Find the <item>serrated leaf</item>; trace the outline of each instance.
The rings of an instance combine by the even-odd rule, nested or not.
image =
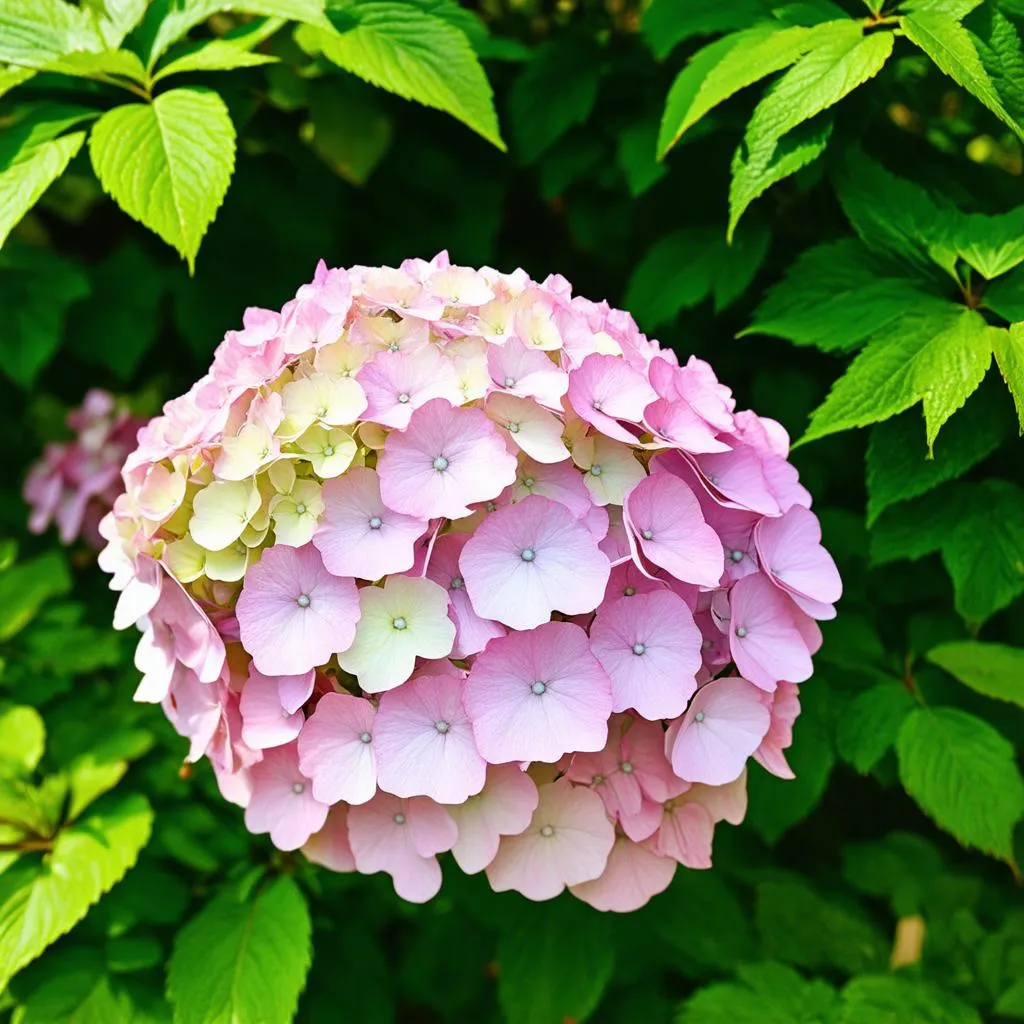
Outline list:
[[[116,78],[123,78],[144,86],[147,81],[146,71],[137,55],[130,50],[110,50],[97,53],[74,53],[68,54],[48,63],[42,70],[76,77],[95,78],[102,80],[113,80],[116,85]]]
[[[1024,128],[1009,114],[983,64],[969,32],[960,24],[947,16],[931,11],[920,11],[900,18],[900,25],[907,37],[931,59],[942,72],[964,88],[1012,129],[1019,136],[1024,138]]]
[[[507,1024],[545,1024],[570,1018],[583,1022],[596,1008],[613,971],[614,946],[608,927],[607,917],[563,896],[559,901],[521,907],[500,935],[497,954],[499,968],[498,996]]]
[[[658,140],[658,154],[662,157],[677,143],[684,133],[711,110],[739,91],[792,64],[832,30],[831,24],[814,29],[803,26],[784,27],[776,23],[764,22],[711,43],[696,53],[675,79],[667,97]]]
[[[913,410],[874,426],[868,443],[866,480],[868,492],[867,523],[870,527],[882,512],[891,505],[917,497],[945,482],[961,475],[996,450],[1008,433],[1010,418],[1003,402],[992,400],[983,387],[967,403],[962,411],[951,419],[935,445],[933,458],[928,458],[922,418]]]
[[[996,90],[1013,119],[1019,124],[1024,120],[1024,52],[1019,31],[1012,21],[1003,14],[996,5],[986,5],[982,12],[986,22],[983,28],[972,23],[971,37]]]
[[[897,741],[900,779],[907,792],[940,827],[950,832],[963,844],[1012,862],[1012,835],[1014,827],[1024,814],[1024,782],[1016,765],[1014,748],[1003,736],[984,720],[954,708],[918,708],[906,718]]]
[[[831,117],[827,116],[810,121],[793,130],[772,147],[764,147],[749,153],[743,144],[738,148],[732,161],[729,194],[729,217],[727,229],[727,239],[731,240],[738,224],[749,205],[772,186],[810,164],[825,152],[832,132],[833,124]]]
[[[45,746],[45,728],[42,718],[34,708],[27,706],[12,706],[0,711],[0,775],[28,775],[35,769],[42,757]]]
[[[571,37],[550,41],[539,47],[514,82],[509,95],[509,113],[511,129],[517,152],[524,163],[533,163],[575,125],[583,124],[589,117],[596,102],[602,68],[601,52],[590,41]]]
[[[373,171],[389,150],[393,137],[393,124],[381,106],[378,92],[353,77],[341,78],[323,79],[312,84],[310,91],[308,136],[303,135],[315,151],[334,172],[353,184],[361,185],[366,183]]]
[[[953,641],[934,647],[926,653],[926,658],[977,692],[990,697],[1024,706],[1024,649],[1012,647],[1003,644],[974,641]]]
[[[305,34],[328,60],[378,87],[452,115],[500,149],[506,149],[499,130],[490,84],[465,34],[449,22],[404,3],[361,0],[335,12],[336,28],[308,29]]]
[[[133,36],[133,44],[148,69],[152,69],[161,55],[172,45],[185,37],[190,30],[204,22],[213,15],[228,8],[235,12],[270,18],[278,18],[327,27],[324,12],[325,0],[232,0],[228,5],[222,0],[151,0],[141,24]]]
[[[178,250],[192,270],[200,242],[223,200],[234,168],[235,131],[223,99],[210,90],[186,87],[163,92],[150,104],[129,104],[109,110],[97,123],[90,138],[90,152],[94,169],[103,187],[128,214],[145,225]]]
[[[870,772],[895,743],[902,723],[915,706],[915,702],[907,690],[895,680],[876,685],[860,693],[848,704],[838,722],[836,742],[840,756],[862,774]]]
[[[1024,323],[1014,323],[1007,331],[995,336],[993,347],[995,358],[1000,372],[1012,396],[1022,431],[1024,431]]]
[[[113,798],[77,824],[60,831],[50,852],[41,858],[26,854],[0,875],[0,985],[6,984],[10,977],[83,918],[93,903],[123,877],[148,839],[152,821],[151,807],[142,795],[132,794]]]
[[[820,895],[801,881],[770,881],[757,886],[755,917],[768,956],[806,968],[816,969],[835,967],[850,975],[877,968],[884,964],[887,950],[881,935],[856,905]]]
[[[681,1005],[675,1024],[821,1024],[832,1019],[838,1005],[838,996],[828,983],[817,979],[807,980],[789,966],[771,962],[745,965],[737,970],[738,981],[714,983],[699,990]]]
[[[812,345],[824,351],[846,352],[855,349],[875,333],[905,314],[910,307],[917,307],[926,302],[947,308],[948,302],[935,296],[924,296],[914,279],[898,276],[902,268],[872,253],[857,239],[845,238],[805,250],[787,270],[785,278],[773,287],[754,315],[754,322],[739,335],[765,334],[784,338],[798,345]]]
[[[277,62],[279,58],[272,55],[250,52],[247,48],[225,40],[215,39],[190,44],[171,55],[171,59],[156,70],[153,76],[154,83],[174,74],[209,71],[227,70],[264,65]]]
[[[959,409],[982,381],[992,360],[992,348],[998,329],[990,327],[977,311],[949,303],[948,308],[920,313],[915,310],[892,323],[875,336],[832,388],[824,403],[813,413],[804,443],[839,431],[869,425],[899,414],[922,401],[926,425],[926,441],[931,446],[943,424]]]
[[[104,43],[89,12],[62,0],[6,0],[0,8],[0,62],[28,68],[39,68],[71,52],[103,50]]]
[[[1024,490],[1005,481],[988,479],[972,490],[970,506],[961,515],[954,530],[942,547],[943,561],[954,583],[956,610],[969,622],[981,624],[1024,592]]]
[[[654,0],[643,13],[640,27],[642,35],[657,59],[662,60],[680,43],[690,38],[746,28],[761,18],[768,18],[771,6],[761,0],[731,0],[727,4],[716,0],[689,0],[685,4],[673,0]]]
[[[976,1011],[950,993],[925,980],[908,977],[901,974],[888,974],[853,978],[842,991],[843,1006],[837,1024],[902,1024],[912,1021],[916,1024],[982,1024],[981,1019]]]
[[[295,882],[290,877],[280,877],[254,892],[246,893],[236,886],[217,895],[178,933],[168,969],[168,986],[176,1024],[262,1024],[267,1021],[292,1021],[311,961],[311,924],[306,901]]]
[[[872,526],[870,538],[871,563],[875,566],[903,559],[914,560],[938,551],[950,542],[962,518],[971,512],[977,491],[975,486],[954,482],[942,486],[933,493],[887,509]]]
[[[95,11],[98,18],[96,26],[109,50],[118,48],[126,36],[141,21],[150,0],[85,0],[83,6]]]
[[[962,259],[986,278],[990,280],[1006,273],[1024,261],[1024,206],[1001,215],[993,216],[981,214],[961,214],[949,241]]]

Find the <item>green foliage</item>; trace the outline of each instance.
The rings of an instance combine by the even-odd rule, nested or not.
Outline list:
[[[1024,554],[1024,205],[1024,57],[1021,0],[807,0],[666,0],[554,4],[531,0],[4,0],[0,9],[0,369],[8,382],[0,429],[0,1024],[398,1021],[693,1024],[964,1024],[1024,1017],[1024,903],[1012,872],[1022,853]],[[109,629],[113,598],[86,544],[58,553],[54,533],[29,536],[19,488],[44,444],[65,439],[64,414],[92,385],[117,389],[142,417],[191,385],[247,305],[279,307],[316,265],[391,264],[447,249],[455,262],[566,275],[577,292],[628,309],[668,349],[709,360],[736,398],[803,440],[792,454],[843,576],[844,593],[805,685],[784,780],[750,764],[746,821],[716,827],[712,871],[678,870],[668,889],[635,914],[601,914],[566,896],[538,906],[444,865],[444,890],[424,907],[400,902],[384,876],[335,875],[248,833],[205,763],[182,764],[187,747],[155,706],[134,704],[133,639]]]
[[[281,877],[253,891],[253,881],[231,888],[216,897],[179,933],[169,967],[168,984],[170,997],[175,1006],[176,1020],[206,1024],[245,1024],[268,1020],[290,1020],[294,1014],[310,963],[310,917],[303,894],[292,880]]]

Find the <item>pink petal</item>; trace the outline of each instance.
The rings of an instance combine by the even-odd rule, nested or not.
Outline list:
[[[754,450],[745,446],[726,453],[701,455],[692,457],[706,481],[730,503],[757,513],[772,516],[780,514],[781,509],[766,480],[762,460]]]
[[[525,630],[547,621],[556,609],[570,616],[592,611],[600,601],[610,573],[610,565],[590,531],[562,505],[533,494],[516,504],[493,513],[480,525],[460,556],[460,565],[472,605],[479,616],[496,620],[515,629]]]
[[[377,766],[373,737],[375,710],[368,700],[341,693],[327,693],[319,701],[315,711],[303,728],[298,741],[299,763],[304,773],[311,779],[313,795],[327,805],[344,800],[352,804],[366,803],[376,792]]]
[[[572,623],[549,622],[527,632],[514,633],[492,641],[474,663],[462,697],[471,720],[478,750],[488,762],[531,761],[553,762],[569,751],[600,751],[607,741],[607,722],[611,709],[611,682],[590,651],[585,631]]]
[[[580,472],[571,462],[544,464],[528,458],[521,458],[517,478],[512,488],[512,501],[521,501],[532,493],[563,504],[578,518],[582,518],[588,514],[593,504]]]
[[[348,839],[348,807],[344,804],[338,804],[330,809],[324,827],[310,838],[301,850],[308,860],[336,872],[351,872],[356,870],[355,860]]]
[[[796,603],[808,613],[813,614],[812,608],[834,604],[842,595],[842,582],[831,555],[820,545],[821,531],[817,517],[808,509],[800,505],[793,505],[782,517],[761,519],[753,534],[763,570],[773,582],[790,593]],[[805,608],[805,602],[813,606]]]
[[[381,500],[379,478],[374,470],[363,467],[353,467],[340,477],[329,480],[323,486],[324,512],[312,541],[321,555],[328,571],[337,576],[376,580],[388,574],[405,572],[414,565],[414,544],[427,529],[427,521],[391,511]]]
[[[717,586],[724,569],[724,558],[721,544],[713,529],[706,524],[697,500],[685,483],[668,473],[655,473],[641,481],[625,498],[625,522],[646,557],[681,581],[707,587]]]
[[[770,714],[762,702],[759,690],[744,679],[732,677],[711,681],[698,691],[684,717],[671,749],[672,766],[676,775],[685,780],[720,786],[731,781],[741,774],[748,758],[757,749],[769,728]]]
[[[568,374],[549,359],[545,352],[528,348],[514,336],[502,345],[487,345],[487,368],[492,379],[498,387],[521,397],[534,397],[542,404],[557,411],[561,408],[560,401],[568,389]]]
[[[251,665],[249,675],[241,694],[240,708],[243,722],[242,735],[243,741],[254,750],[280,746],[297,738],[305,720],[301,711],[289,712],[280,703],[278,678],[265,676]]]
[[[259,562],[249,568],[236,607],[241,640],[259,670],[266,675],[302,674],[329,661],[334,654],[343,652],[352,644],[361,610],[354,580],[333,576],[327,571],[316,548],[308,544],[299,549],[280,545],[265,550]]]
[[[441,355],[436,346],[426,346],[409,351],[381,351],[361,367],[355,377],[365,390],[368,405],[362,419],[401,429],[407,428],[414,411],[434,399],[445,399],[453,403],[459,402],[461,397],[457,377],[450,360]]]
[[[265,751],[263,759],[251,767],[252,794],[245,812],[245,823],[249,831],[256,834],[269,832],[271,840],[279,849],[287,851],[298,849],[306,843],[311,835],[323,827],[328,811],[328,805],[315,800],[310,790],[309,781],[299,770],[296,746],[292,743]]]
[[[309,699],[312,695],[315,681],[315,672],[311,670],[305,674],[277,676],[278,694],[281,705],[288,712],[298,711]]]
[[[653,852],[651,841],[638,845],[623,835],[616,840],[608,859],[605,870],[599,878],[571,887],[573,895],[601,911],[630,912],[643,906],[654,896],[664,891],[672,881],[676,868],[676,861]]]
[[[586,356],[581,366],[569,374],[568,400],[578,415],[608,437],[630,444],[636,442],[636,434],[623,427],[618,421],[623,420],[637,424],[642,421],[645,408],[658,397],[644,375],[629,366],[626,361],[616,356],[595,354]]]
[[[698,803],[680,802],[666,811],[653,843],[655,851],[662,856],[669,857],[692,869],[708,869],[712,866],[711,858],[714,829],[714,823],[708,811]]]

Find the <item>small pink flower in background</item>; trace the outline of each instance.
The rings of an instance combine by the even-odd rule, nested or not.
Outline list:
[[[749,760],[786,779],[801,683],[822,640],[816,620],[832,617],[842,588],[779,424],[742,409],[705,361],[679,359],[644,336],[628,314],[574,295],[567,280],[453,266],[445,253],[392,268],[329,269],[323,264],[281,312],[247,309],[241,331],[228,331],[208,374],[112,456],[127,423],[108,398],[92,394],[70,423],[82,452],[102,453],[76,478],[61,448],[30,478],[35,526],[56,515],[63,531],[104,510],[100,564],[120,595],[114,625],[140,627],[138,699],[160,703],[194,759],[209,757],[223,798],[245,809],[247,827],[331,870],[389,874],[400,897],[421,903],[438,893],[444,852],[466,873],[484,872],[492,887],[546,900],[567,889],[600,910],[631,912],[668,886],[677,868],[709,869],[716,825],[743,820]]]
[[[121,470],[127,456],[136,445],[136,437],[144,422],[119,405],[112,395],[100,389],[92,389],[86,395],[80,408],[67,414],[67,425],[76,435],[70,442],[47,444],[41,459],[32,466],[24,483],[23,498],[33,508],[29,520],[29,531],[40,535],[55,521],[62,544],[70,544],[80,536],[93,548],[101,549],[105,542],[98,529],[100,521],[124,490]]]

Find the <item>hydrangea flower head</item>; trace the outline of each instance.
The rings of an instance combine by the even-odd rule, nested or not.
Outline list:
[[[82,449],[104,457],[79,480],[56,454],[28,482],[37,527],[56,515],[63,529],[77,530],[85,509],[105,503],[100,561],[119,595],[114,626],[139,626],[137,699],[161,703],[192,759],[209,758],[224,799],[243,807],[248,829],[331,870],[388,874],[401,898],[422,903],[441,888],[441,856],[531,900],[547,900],[566,890],[600,910],[628,913],[666,888],[679,868],[710,868],[716,827],[743,821],[748,770],[793,777],[786,755],[821,635],[815,620],[833,617],[842,585],[778,424],[741,409],[706,361],[679,358],[643,335],[628,314],[575,295],[566,279],[454,266],[445,254],[392,267],[320,267],[281,312],[250,309],[217,349],[209,373],[126,442],[129,421],[95,395],[73,424]]]

